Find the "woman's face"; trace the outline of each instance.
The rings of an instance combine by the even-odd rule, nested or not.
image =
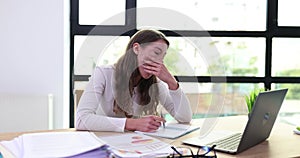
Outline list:
[[[146,44],[142,44],[134,43],[133,48],[137,56],[138,64],[140,73],[143,78],[146,79],[150,78],[153,75],[144,71],[144,68],[141,66],[144,64],[150,64],[153,62],[159,63],[163,63],[163,60],[165,56],[168,46],[164,40],[157,40],[159,41],[151,42]]]

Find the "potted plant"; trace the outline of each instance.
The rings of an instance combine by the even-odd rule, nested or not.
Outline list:
[[[260,92],[264,91],[264,89],[260,88],[262,89],[255,89],[250,92],[249,95],[245,96],[245,98],[247,106],[248,112],[248,116],[250,117],[252,109],[257,97]]]

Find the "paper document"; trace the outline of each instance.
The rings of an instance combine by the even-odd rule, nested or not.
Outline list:
[[[29,158],[40,157],[68,157],[83,153],[99,148],[105,144],[99,140],[97,136],[92,133],[88,132],[46,132],[44,133],[39,133],[25,134],[18,137],[10,141],[4,141],[0,142],[1,144],[9,150],[17,157]]]
[[[146,134],[146,135],[162,137],[164,138],[175,139],[191,132],[200,128],[196,126],[187,125],[189,124],[172,123],[169,123],[165,125],[165,129],[164,127],[160,127],[158,130],[151,132],[143,132],[137,131],[135,132]]]
[[[173,151],[171,148],[170,144],[168,144],[157,139],[146,135],[135,133],[127,133],[129,134],[124,134],[116,136],[112,136],[98,137],[105,143],[110,146],[111,150],[111,152],[115,154],[115,156],[120,157],[126,157],[130,158],[139,157],[148,157],[167,156],[171,153],[173,153]]]

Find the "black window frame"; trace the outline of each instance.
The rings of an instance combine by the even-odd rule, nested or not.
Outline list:
[[[176,32],[171,30],[160,30],[167,36],[202,37],[207,37],[207,31],[210,37],[263,37],[266,39],[265,62],[265,73],[263,77],[239,76],[226,76],[226,81],[224,81],[224,76],[214,76],[212,81],[212,76],[196,76],[198,80],[195,80],[195,76],[175,76],[175,78],[181,82],[215,83],[263,83],[266,89],[271,89],[271,83],[300,83],[300,77],[273,77],[271,73],[272,71],[272,38],[279,37],[300,38],[300,27],[288,26],[278,26],[277,19],[278,21],[278,0],[267,0],[266,29],[265,31],[211,31],[207,30],[203,31],[176,30]],[[136,12],[126,11],[137,7],[137,0],[126,0],[125,11],[125,25],[79,25],[79,0],[71,0],[70,3],[70,72],[70,118],[69,127],[74,128],[74,97],[73,92],[74,82],[79,81],[88,81],[89,75],[75,75],[73,70],[74,64],[74,37],[77,35],[90,35],[113,36],[113,35],[120,36],[131,36],[138,31],[136,23]]]

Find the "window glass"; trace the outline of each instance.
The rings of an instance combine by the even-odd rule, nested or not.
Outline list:
[[[75,90],[85,90],[85,88],[88,83],[88,81],[74,81],[74,87],[71,87]]]
[[[300,1],[298,0],[278,0],[278,25],[281,26],[300,26],[300,17],[299,19],[300,12],[299,8],[300,4]]]
[[[272,64],[272,75],[275,76],[300,76],[300,61],[299,63],[300,55],[300,47],[299,42],[300,44],[300,38],[273,38],[272,53],[272,59],[273,63]]]
[[[203,37],[191,37],[187,38],[179,37],[168,37],[170,44],[167,54],[164,61],[167,66],[173,75],[194,76],[214,76],[218,75],[225,76],[264,76],[265,52],[265,38],[237,38],[217,37],[213,38]]]
[[[193,43],[190,39],[181,37],[167,37],[170,43],[167,53],[165,57],[164,62],[169,71],[174,75],[189,76],[205,75],[207,72],[207,65],[204,61],[205,57],[202,56],[202,52]]]
[[[256,84],[248,83],[198,83],[180,82],[180,85],[190,102],[193,112],[193,116],[196,118],[201,117],[205,117],[205,115],[212,116],[222,116],[244,114],[248,114],[247,104],[246,106],[245,96],[249,94],[253,89],[259,89],[264,87],[263,83]]]
[[[84,25],[125,25],[125,2],[127,1],[113,0],[104,1],[102,0],[79,0],[79,24]]]
[[[264,31],[266,27],[266,0],[218,0],[190,0],[186,1],[180,0],[139,0],[137,3],[137,26],[138,28],[146,26],[155,26],[162,27],[162,29],[179,30],[249,30]]]
[[[216,46],[221,55],[220,56],[220,61],[224,66],[225,71],[226,75],[235,76],[264,76],[265,56],[265,38],[230,38],[222,37],[220,38],[212,38],[212,44]]]
[[[124,51],[129,40],[129,36],[75,36],[74,41],[74,74],[77,75],[88,75],[92,74],[92,72],[96,65],[106,65],[115,63],[117,59],[121,56]]]
[[[272,84],[272,89],[275,89],[288,88],[288,91],[281,107],[279,114],[281,121],[282,121],[295,125],[299,125],[300,115],[300,92],[299,94],[300,88],[300,84]]]

